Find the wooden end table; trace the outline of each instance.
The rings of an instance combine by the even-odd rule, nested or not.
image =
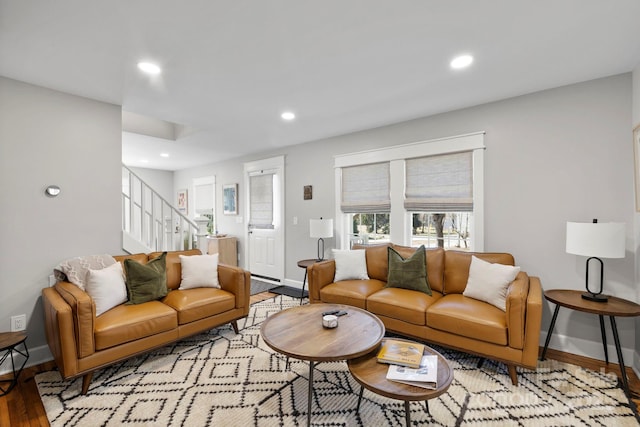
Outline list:
[[[384,336],[385,328],[381,320],[374,315],[364,310],[346,305],[317,303],[290,308],[279,312],[267,318],[261,325],[261,334],[266,344],[274,350],[289,357],[309,361],[308,400],[307,425],[310,425],[312,404],[313,382],[314,365],[318,362],[349,360],[367,354],[378,347]],[[322,326],[322,313],[330,310],[345,310],[347,314],[338,318],[339,326],[332,329],[327,329]]]
[[[302,305],[302,303],[304,296],[305,287],[307,280],[307,268],[315,263],[320,261],[321,260],[313,259],[304,259],[306,260],[301,260],[297,262],[298,267],[303,268],[304,270],[304,276],[302,290],[300,296],[300,305]]]
[[[428,400],[439,396],[447,391],[454,377],[453,369],[439,352],[425,345],[424,354],[432,354],[438,356],[437,389],[430,389],[409,385],[394,381],[387,380],[386,375],[390,365],[377,362],[377,353],[378,349],[368,354],[347,362],[351,374],[361,386],[357,408],[359,410],[364,388],[383,396],[404,401],[406,426],[411,426],[410,413],[410,401],[424,401],[427,412],[429,413]],[[400,339],[403,341],[412,342],[409,340]]]
[[[630,398],[630,393],[616,322],[615,317],[633,317],[640,316],[640,305],[634,302],[613,296],[608,296],[608,301],[603,303],[587,300],[582,298],[583,291],[573,290],[553,289],[544,292],[545,299],[556,304],[547,336],[540,360],[544,360],[560,307],[565,307],[574,310],[598,315],[600,324],[601,334],[606,363],[609,364],[606,336],[604,326],[604,316],[609,316],[624,389],[626,395]]]
[[[4,351],[4,353],[0,359],[0,365],[2,365],[7,358],[11,358],[12,374],[14,375],[9,379],[0,380],[0,383],[9,383],[7,388],[0,386],[0,396],[3,396],[9,393],[17,383],[19,376],[27,362],[29,355],[26,343],[27,335],[22,332],[2,332],[0,335],[0,351]],[[23,357],[24,359],[18,369],[16,371],[15,357],[14,353],[16,353]],[[23,349],[19,351],[18,346],[22,345]]]

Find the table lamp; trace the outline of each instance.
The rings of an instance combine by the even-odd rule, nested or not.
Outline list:
[[[603,263],[600,258],[625,258],[625,223],[598,223],[595,218],[592,223],[583,223],[567,222],[566,235],[566,252],[571,254],[589,257],[586,262],[586,276],[585,280],[587,292],[582,294],[582,298],[588,300],[598,302],[606,302],[609,297],[602,295],[603,287]],[[591,260],[597,260],[600,264],[600,286],[597,292],[592,291],[589,286],[589,264]]]
[[[328,238],[333,237],[333,219],[322,219],[322,217],[319,219],[310,219],[310,238],[318,238],[317,260],[321,262],[324,258],[324,238]]]

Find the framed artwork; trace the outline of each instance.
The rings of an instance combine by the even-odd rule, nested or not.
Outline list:
[[[635,188],[636,210],[638,212],[640,212],[640,123],[633,130],[634,157],[635,167]]]
[[[223,186],[223,214],[228,215],[237,215],[238,211],[237,200],[237,196],[238,184],[228,184]]]
[[[178,190],[177,195],[177,207],[179,211],[180,212],[186,215],[188,214],[188,194],[187,189],[181,189],[183,190]]]
[[[304,200],[311,200],[312,198],[312,186],[310,185],[305,185],[303,188],[303,196]]]

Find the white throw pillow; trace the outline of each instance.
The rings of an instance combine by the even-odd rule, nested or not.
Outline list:
[[[345,250],[333,249],[333,253],[335,261],[335,273],[334,282],[344,280],[369,279],[367,270],[365,250]]]
[[[469,297],[489,303],[506,312],[506,297],[508,286],[516,277],[520,271],[520,267],[511,266],[495,263],[491,263],[472,256],[467,285],[463,295]]]
[[[211,255],[194,255],[190,256],[180,255],[181,265],[181,281],[179,289],[182,290],[201,287],[207,287],[220,288],[218,277],[218,253]]]
[[[87,273],[87,278],[85,286],[87,292],[94,301],[96,308],[96,316],[100,315],[114,307],[124,303],[128,300],[127,291],[125,283],[123,269],[120,262],[117,262],[105,268],[97,270],[89,269]]]

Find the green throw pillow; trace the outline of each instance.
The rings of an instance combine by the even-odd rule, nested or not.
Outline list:
[[[428,282],[426,270],[426,252],[423,244],[409,258],[405,259],[396,251],[392,247],[388,247],[388,278],[386,287],[390,287],[401,288],[420,291],[432,296],[432,292]]]
[[[125,259],[124,263],[128,298],[127,304],[138,304],[163,298],[168,292],[166,282],[166,251],[163,254],[151,260],[147,263],[143,264],[131,259]]]

